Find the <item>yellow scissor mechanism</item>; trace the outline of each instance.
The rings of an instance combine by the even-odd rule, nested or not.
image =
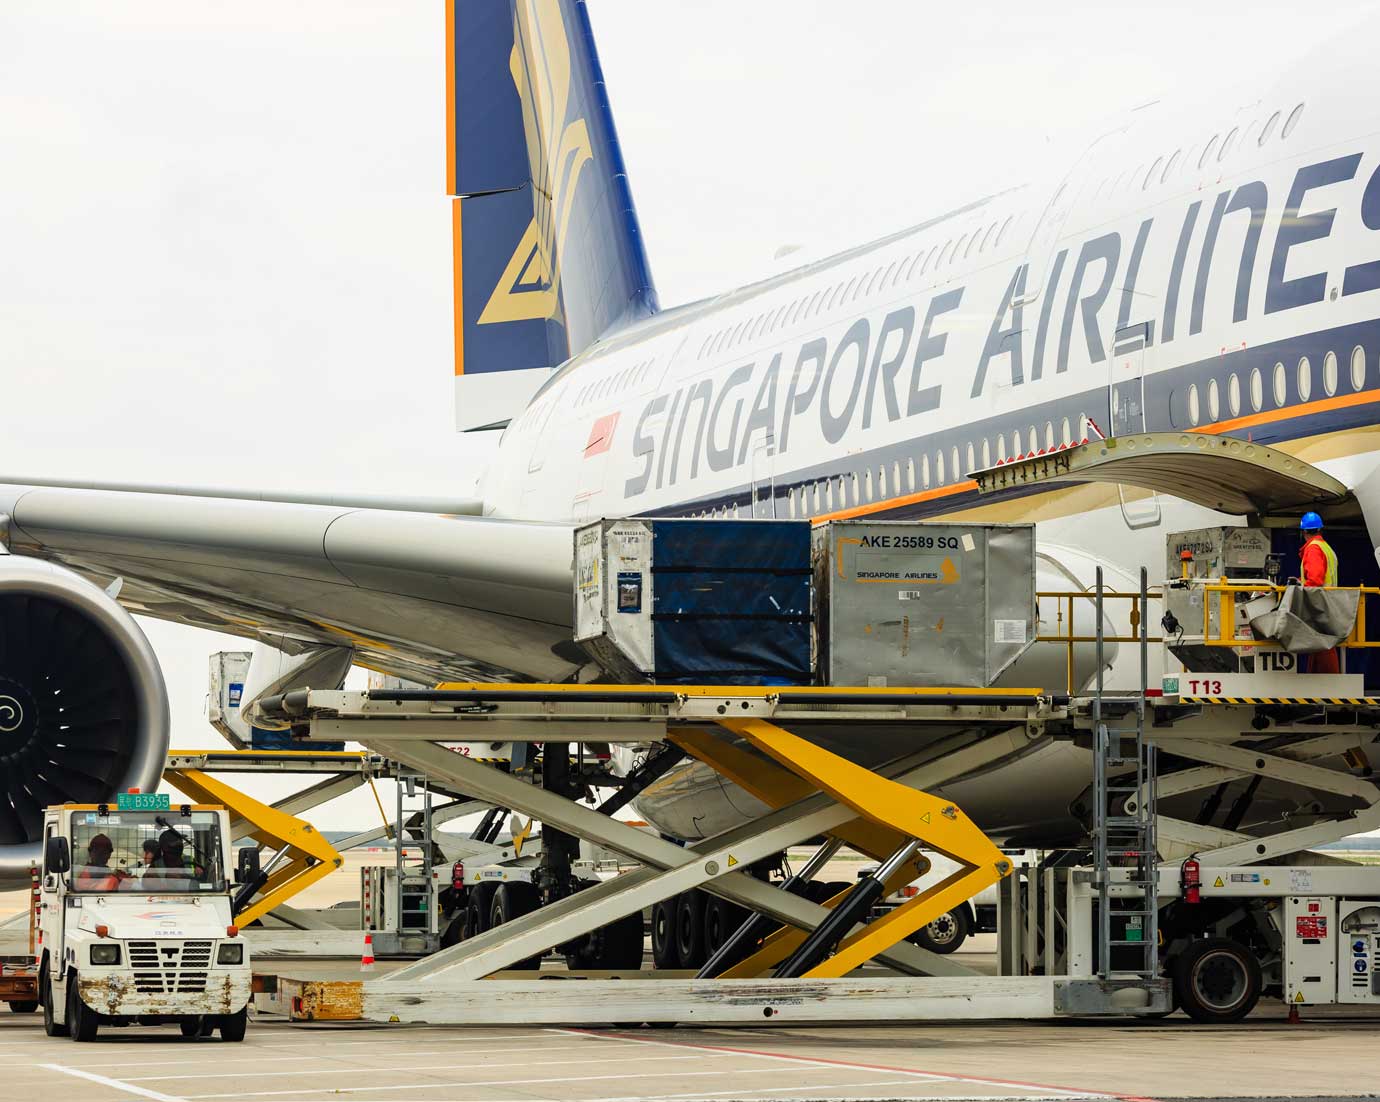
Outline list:
[[[196,802],[223,805],[230,812],[233,832],[236,821],[241,820],[249,824],[248,836],[277,853],[281,851],[285,862],[270,871],[269,878],[252,904],[236,916],[237,925],[246,926],[341,866],[342,858],[336,849],[309,823],[263,803],[198,769],[170,767],[163,772],[165,779]]]
[[[722,719],[718,726],[741,738],[779,764],[780,768],[701,730],[677,727],[668,732],[669,740],[776,809],[821,789],[859,814],[832,833],[860,852],[882,861],[912,838],[958,863],[959,870],[842,940],[833,955],[804,974],[808,977],[841,977],[1009,874],[1011,865],[998,848],[952,803],[885,778],[793,734],[767,720],[758,718]],[[790,955],[806,938],[805,931],[784,927],[769,936],[755,953],[723,973],[724,978],[746,978],[763,974]],[[889,894],[928,871],[929,861],[922,857],[903,864],[885,884]],[[847,893],[841,892],[821,905],[833,909]]]

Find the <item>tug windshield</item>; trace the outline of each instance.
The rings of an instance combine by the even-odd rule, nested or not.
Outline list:
[[[93,893],[136,892],[151,894],[222,892],[226,888],[219,820],[214,812],[191,812],[113,811],[103,815],[95,811],[77,811],[72,813],[72,891]]]

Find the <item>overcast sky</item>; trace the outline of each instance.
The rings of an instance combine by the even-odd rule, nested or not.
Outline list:
[[[423,493],[467,489],[489,442],[452,432],[451,257],[445,184],[443,7],[440,0],[362,3],[351,0],[247,0],[217,5],[171,0],[6,0],[0,7],[0,373],[5,401],[0,480],[28,475]],[[589,0],[594,28],[655,278],[665,305],[700,297],[773,270],[773,254],[786,245],[813,253],[878,236],[1039,173],[1051,150],[1111,115],[1158,98],[1191,97],[1325,37],[1368,5],[1337,0],[1308,14],[1289,3],[1028,4],[726,0]],[[179,747],[215,744],[202,718],[206,654],[239,641],[155,623],[148,628],[168,675]],[[350,797],[315,817],[323,829],[355,827],[375,815],[369,797]]]

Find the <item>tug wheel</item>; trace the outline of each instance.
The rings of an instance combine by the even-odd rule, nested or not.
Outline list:
[[[96,1038],[99,1027],[99,1014],[88,1007],[81,998],[78,990],[77,973],[71,970],[68,977],[67,990],[67,1021],[71,1039],[77,1042],[89,1042]]]
[[[43,1021],[45,1034],[50,1037],[66,1037],[69,1032],[68,1024],[56,1022],[54,1003],[54,997],[49,966],[45,959],[40,972],[40,1000],[43,1010]]]
[[[221,1016],[219,1020],[219,1028],[223,1042],[243,1042],[247,1029],[247,1007],[233,1014]]]

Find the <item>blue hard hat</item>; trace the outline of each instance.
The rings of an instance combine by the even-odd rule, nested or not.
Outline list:
[[[1324,527],[1321,517],[1316,512],[1310,511],[1303,515],[1300,524],[1300,528],[1305,531],[1316,530],[1320,530]]]

